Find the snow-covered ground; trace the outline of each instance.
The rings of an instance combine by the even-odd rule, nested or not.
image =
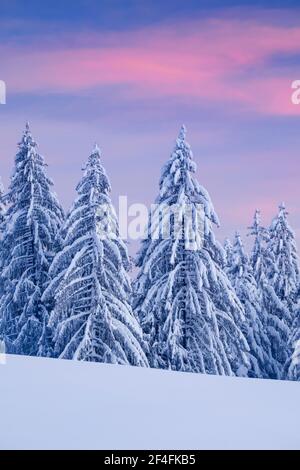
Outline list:
[[[300,383],[232,378],[168,372],[138,368],[48,359],[8,356],[6,365],[0,365],[0,393],[1,405],[0,428],[0,449],[77,449],[241,449],[300,449],[299,425],[300,421]]]

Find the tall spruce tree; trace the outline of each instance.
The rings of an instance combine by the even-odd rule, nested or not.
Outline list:
[[[271,339],[273,356],[284,367],[287,361],[289,362],[291,354],[291,342],[292,326],[295,322],[297,299],[297,295],[299,283],[299,267],[297,250],[294,233],[289,225],[287,218],[288,213],[283,203],[279,207],[278,215],[274,218],[270,228],[270,237],[268,245],[268,249],[274,255],[274,263],[271,267],[269,274],[270,283],[279,302],[272,310],[272,315],[275,316],[276,321],[271,323],[272,331],[273,335]],[[280,378],[285,377],[282,374]]]
[[[4,291],[4,281],[1,277],[1,273],[3,268],[3,259],[4,259],[2,255],[3,253],[3,248],[2,244],[5,219],[6,211],[6,203],[4,195],[4,188],[1,179],[0,180],[0,301]],[[1,322],[1,316],[0,318],[0,324]]]
[[[6,208],[6,203],[4,197],[4,189],[1,178],[0,179],[0,241],[1,239],[1,234],[4,228],[4,224]]]
[[[36,355],[38,351],[43,325],[47,318],[48,313],[41,299],[45,287],[48,281],[48,273],[49,265],[52,260],[56,236],[63,219],[63,212],[55,196],[51,190],[52,183],[45,174],[45,166],[43,158],[38,152],[37,147],[27,123],[15,160],[15,168],[8,193],[6,197],[8,208],[5,220],[1,255],[0,284],[3,290],[0,305],[0,339],[4,340],[8,352],[27,355]]]
[[[267,229],[261,225],[261,215],[260,210],[256,209],[254,216],[253,224],[249,228],[249,235],[254,236],[254,240],[253,247],[251,255],[250,260],[253,270],[254,277],[258,286],[258,287],[262,287],[265,281],[267,280],[269,271],[274,262],[274,256],[269,252],[267,248],[267,244],[269,240],[269,233]]]
[[[253,274],[253,270],[248,256],[245,251],[240,235],[236,233],[234,244],[229,257],[227,257],[227,266],[226,270],[238,297],[244,308],[246,320],[242,323],[241,327],[247,339],[250,348],[249,355],[250,368],[248,372],[248,377],[268,378],[270,371],[270,363],[272,363],[271,346],[266,330],[266,326],[263,322],[262,305],[261,299],[256,281]]]
[[[50,318],[49,326],[53,331],[55,356],[67,359],[147,366],[148,362],[144,352],[142,332],[129,304],[131,290],[130,281],[128,276],[129,260],[126,246],[119,236],[118,221],[110,198],[111,186],[102,164],[99,149],[96,145],[87,162],[82,179],[77,187],[78,197],[70,211],[62,231],[62,249],[54,259],[50,271],[53,280],[44,295],[45,301],[54,297],[55,303]]]
[[[229,238],[226,238],[224,242],[225,261],[225,264],[226,268],[231,266],[233,262],[233,247],[231,242]]]
[[[297,295],[297,299],[295,303],[294,310],[294,316],[295,316],[292,328],[292,334],[290,339],[291,353],[291,357],[286,364],[285,369],[286,373],[285,377],[292,380],[300,381],[300,286],[299,286]]]
[[[152,367],[226,375],[246,375],[248,366],[247,353],[248,347],[247,342],[239,326],[244,318],[243,309],[223,269],[224,261],[224,250],[215,239],[212,228],[212,223],[218,225],[218,220],[207,191],[199,185],[195,177],[196,166],[193,160],[191,149],[185,138],[186,132],[183,126],[170,159],[163,168],[160,183],[160,190],[155,209],[149,217],[148,236],[143,242],[137,261],[140,270],[135,285],[134,305],[144,331],[145,337],[149,344],[149,360]]]
[[[269,230],[261,227],[260,222],[259,211],[256,212],[253,225],[250,229],[255,238],[254,246],[251,259],[255,277],[259,288],[262,306],[263,322],[266,327],[267,334],[271,345],[271,360],[269,364],[269,378],[280,379],[284,377],[284,367],[290,356],[289,340],[291,333],[291,327],[293,319],[293,307],[295,299],[296,280],[298,275],[297,256],[294,235],[287,222],[287,213],[283,204],[279,209],[279,215],[275,217]]]
[[[276,294],[280,300],[284,302],[290,312],[290,318],[286,318],[287,325],[291,326],[293,319],[293,309],[295,304],[297,293],[299,278],[299,267],[298,256],[294,233],[289,225],[287,218],[288,212],[287,212],[284,204],[280,204],[278,215],[274,218],[270,228],[270,237],[268,246],[269,250],[274,256],[274,264],[270,272],[271,281]]]

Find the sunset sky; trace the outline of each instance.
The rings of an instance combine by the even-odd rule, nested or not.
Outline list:
[[[27,1],[0,0],[0,78],[7,84],[7,105],[0,105],[0,174],[7,187],[18,142],[27,119],[49,167],[48,173],[55,183],[55,189],[66,210],[75,196],[74,188],[81,175],[81,169],[96,140],[103,151],[103,162],[111,179],[114,202],[121,195],[128,195],[129,201],[150,204],[156,197],[161,166],[169,157],[181,124],[185,124],[198,168],[197,175],[200,182],[209,192],[221,222],[216,234],[220,241],[238,230],[245,234],[245,228],[251,223],[255,207],[262,209],[263,223],[268,224],[277,211],[278,204],[284,200],[290,213],[290,221],[300,243],[300,107],[291,103],[291,83],[300,77],[300,14],[299,1],[275,1],[127,0]]]

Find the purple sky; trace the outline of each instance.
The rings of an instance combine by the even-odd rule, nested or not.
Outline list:
[[[300,77],[300,10],[293,6],[294,2],[285,2],[286,8],[275,2],[277,9],[270,9],[269,2],[259,2],[262,7],[244,2],[221,2],[166,1],[161,9],[158,2],[142,1],[114,2],[78,1],[71,10],[72,2],[56,2],[45,2],[37,9],[34,1],[24,10],[24,2],[2,0],[0,20],[0,78],[7,83],[7,105],[0,105],[0,175],[7,186],[18,141],[26,120],[30,121],[32,131],[49,166],[49,174],[55,183],[55,189],[67,209],[75,195],[74,188],[81,175],[81,168],[96,140],[103,151],[103,161],[111,180],[115,202],[119,194],[128,196],[130,202],[152,203],[157,193],[161,166],[169,156],[181,123],[185,124],[198,168],[198,179],[210,193],[222,225],[216,232],[221,241],[238,229],[244,234],[256,207],[262,209],[263,223],[268,224],[281,201],[285,201],[290,214],[290,221],[300,243],[300,189],[299,184],[300,132],[300,107],[291,103],[291,83]]]

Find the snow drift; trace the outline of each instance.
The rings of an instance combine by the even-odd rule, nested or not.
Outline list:
[[[8,356],[5,365],[0,365],[0,387],[1,410],[0,449],[255,449],[300,449],[299,423],[300,419],[299,397],[300,383],[277,381],[235,378],[153,370],[133,367],[39,358]]]

